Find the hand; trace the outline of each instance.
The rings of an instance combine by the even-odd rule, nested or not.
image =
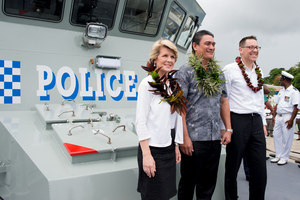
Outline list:
[[[221,144],[226,145],[230,143],[231,141],[231,135],[232,133],[228,131],[224,131],[224,134],[221,130]]]
[[[176,160],[176,164],[180,162],[181,160],[181,154],[179,148],[179,146],[177,145],[175,145],[175,150]]]
[[[156,168],[155,162],[151,154],[149,155],[144,156],[143,154],[143,169],[145,173],[146,173],[149,178],[153,177],[155,176]]]
[[[269,136],[268,135],[268,134],[267,130],[266,125],[263,126],[265,137]]]
[[[221,138],[223,138],[224,133],[225,135],[225,130],[223,129],[221,129]]]
[[[189,136],[184,136],[184,143],[182,144],[180,144],[180,148],[183,153],[189,156],[192,156],[192,152],[194,152],[193,147],[193,145],[191,139],[190,140]]]
[[[289,120],[284,123],[288,125],[285,127],[288,129],[291,129],[293,126],[293,120]]]

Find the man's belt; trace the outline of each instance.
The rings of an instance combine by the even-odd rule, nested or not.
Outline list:
[[[231,112],[231,113],[239,115],[249,115],[253,117],[255,116],[259,116],[261,114],[257,113],[244,113],[240,114],[240,113]]]

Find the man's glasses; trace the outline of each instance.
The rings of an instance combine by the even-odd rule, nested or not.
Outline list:
[[[257,46],[245,46],[240,48],[247,48],[251,50],[257,49],[259,52],[261,49],[261,47]]]

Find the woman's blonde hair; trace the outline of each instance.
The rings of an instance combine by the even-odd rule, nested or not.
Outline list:
[[[153,44],[149,57],[149,62],[153,64],[154,64],[154,60],[156,60],[160,52],[160,48],[163,47],[165,47],[171,50],[175,55],[175,62],[177,61],[178,55],[178,51],[174,43],[167,39],[163,38],[162,38],[158,40]]]

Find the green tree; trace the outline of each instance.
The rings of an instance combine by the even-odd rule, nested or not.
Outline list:
[[[264,78],[266,84],[276,85],[279,86],[280,84],[279,78],[281,74],[282,71],[285,71],[285,69],[283,68],[275,68],[270,71],[269,76]],[[294,76],[294,79],[292,81],[293,86],[299,89],[300,89],[300,62],[299,62],[294,66],[286,71]]]
[[[298,74],[294,75],[294,78],[292,83],[294,87],[298,88],[299,91],[300,89],[300,71]]]
[[[280,82],[281,74],[280,74],[276,76],[272,83],[272,84],[276,86],[280,86],[281,85]]]
[[[279,84],[279,80],[277,84],[274,83],[274,81],[278,75],[281,75],[281,72],[285,70],[284,68],[276,68],[272,69],[269,73],[269,76],[265,78],[264,79],[266,84],[269,84],[273,85],[271,84],[277,85]]]
[[[287,72],[293,75],[294,77],[294,79],[292,81],[293,86],[297,88],[300,88],[300,62],[298,62],[295,66],[291,67]]]
[[[274,88],[268,88],[270,91],[271,92],[267,95],[268,99],[269,99],[269,98],[274,96],[276,91]]]

